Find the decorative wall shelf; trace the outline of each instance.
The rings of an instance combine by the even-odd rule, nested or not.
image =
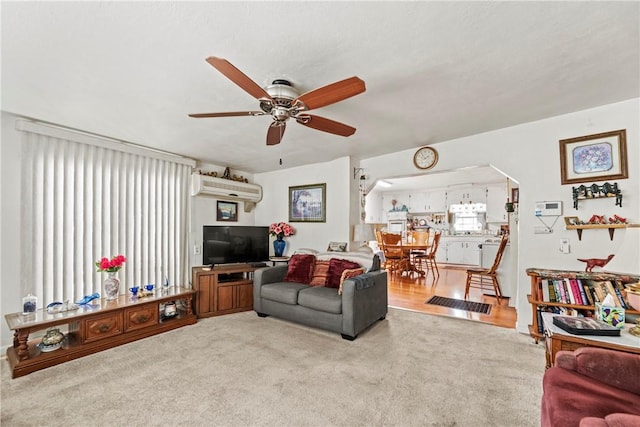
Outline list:
[[[607,182],[602,185],[593,184],[589,186],[581,185],[577,187],[572,187],[573,206],[577,211],[579,200],[583,200],[603,198],[616,198],[615,205],[621,207],[622,207],[622,195],[617,183],[611,184]]]
[[[640,227],[640,224],[586,224],[582,225],[566,225],[566,230],[576,230],[580,241],[582,236],[582,231],[585,229],[609,229],[610,240],[613,240],[614,233],[615,229],[624,228],[629,228]]]

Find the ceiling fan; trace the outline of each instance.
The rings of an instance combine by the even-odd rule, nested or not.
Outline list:
[[[346,137],[350,136],[357,130],[353,127],[327,118],[304,113],[307,111],[329,105],[359,94],[366,90],[364,81],[356,76],[330,84],[299,95],[289,81],[281,79],[274,80],[272,84],[263,89],[256,83],[225,59],[210,56],[206,61],[241,88],[259,101],[260,111],[253,111],[189,114],[190,117],[198,118],[271,115],[273,120],[268,129],[266,141],[267,145],[275,145],[280,143],[286,128],[286,122],[290,118],[303,125],[314,129]]]

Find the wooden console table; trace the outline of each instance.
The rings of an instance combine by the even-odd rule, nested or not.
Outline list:
[[[553,317],[556,314],[548,313],[542,313],[542,317],[544,322],[544,329],[546,338],[546,367],[549,368],[554,364],[556,355],[558,351],[563,350],[573,351],[581,347],[596,347],[609,349],[631,353],[640,354],[640,337],[633,336],[629,333],[629,329],[636,325],[627,324],[619,336],[578,335],[567,332],[553,324]]]
[[[116,300],[108,301],[104,299],[95,300],[86,305],[82,305],[76,310],[52,314],[43,309],[29,314],[15,313],[4,315],[9,327],[14,332],[13,346],[7,349],[7,359],[10,365],[13,378],[120,345],[198,322],[192,310],[192,302],[195,290],[178,287],[171,287],[165,290],[158,289],[155,295],[141,298],[122,295]],[[39,346],[41,338],[29,339],[29,334],[59,326],[66,327],[68,331],[61,348],[48,352],[42,352]],[[176,315],[169,318],[164,317],[163,305],[174,300],[177,304]]]

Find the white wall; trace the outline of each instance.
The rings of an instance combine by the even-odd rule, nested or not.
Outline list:
[[[21,311],[21,298],[26,295],[26,284],[22,284],[20,272],[21,235],[20,231],[21,221],[20,215],[21,173],[21,135],[15,128],[16,116],[2,112],[1,119],[0,162],[1,166],[0,193],[0,232],[2,236],[0,243],[0,311],[1,332],[0,341],[3,349],[12,342],[13,333],[8,329],[4,318],[4,314]]]
[[[525,333],[531,320],[531,309],[525,298],[531,286],[525,270],[532,267],[575,270],[583,270],[585,265],[576,258],[605,258],[609,253],[617,256],[605,267],[609,271],[639,274],[640,270],[640,228],[617,229],[612,242],[606,230],[585,230],[580,242],[575,231],[565,231],[563,217],[559,218],[551,235],[534,234],[534,227],[542,225],[534,215],[535,201],[561,200],[564,205],[563,216],[577,216],[586,221],[592,214],[619,215],[640,224],[640,161],[639,136],[640,98],[631,100],[446,142],[432,145],[439,151],[439,163],[432,171],[452,170],[477,165],[490,164],[517,181],[520,189],[518,254],[517,269],[517,303],[518,315],[517,330]],[[579,211],[572,208],[571,185],[561,185],[559,151],[559,140],[610,131],[626,128],[629,179],[617,180],[623,194],[623,208],[616,207],[613,198],[580,202]],[[417,173],[412,161],[414,149],[363,160],[361,164],[372,182],[380,178],[402,176]],[[564,255],[558,250],[560,238],[569,238],[572,252]]]
[[[284,255],[290,255],[298,248],[312,248],[324,251],[330,241],[349,241],[351,237],[350,231],[351,201],[350,196],[353,184],[351,162],[347,156],[333,161],[255,175],[255,179],[263,188],[264,199],[256,205],[255,224],[267,226],[274,222],[284,221],[289,223],[288,208],[289,186],[308,185],[326,183],[326,223],[305,223],[297,222],[291,223],[296,230],[296,234],[285,239],[288,243]]]

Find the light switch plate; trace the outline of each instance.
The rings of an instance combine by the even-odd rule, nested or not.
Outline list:
[[[542,226],[537,226],[539,227],[534,227],[534,234],[550,234],[554,231],[550,228]]]

